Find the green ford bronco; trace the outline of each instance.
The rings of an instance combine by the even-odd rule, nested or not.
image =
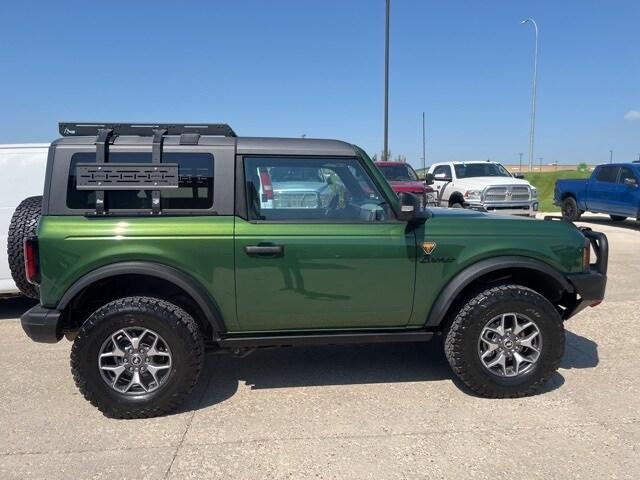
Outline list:
[[[563,321],[604,298],[608,252],[606,236],[559,219],[532,220],[459,209],[420,208],[419,198],[407,192],[397,196],[365,152],[354,145],[334,140],[262,138],[238,138],[228,125],[61,124],[61,138],[50,146],[41,215],[36,231],[24,240],[26,277],[39,288],[40,303],[22,316],[22,328],[36,342],[56,342],[64,336],[73,341],[70,367],[78,388],[91,403],[109,416],[129,418],[151,417],[169,412],[189,394],[201,371],[205,351],[243,356],[260,347],[320,344],[423,341],[442,336],[445,354],[455,374],[478,395],[496,398],[526,396],[538,391],[560,365],[565,345]]]

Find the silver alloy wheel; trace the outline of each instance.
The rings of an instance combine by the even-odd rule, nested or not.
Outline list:
[[[146,328],[133,326],[119,330],[110,336],[101,347],[98,358],[98,365],[103,380],[112,388],[120,393],[131,395],[138,395],[154,391],[165,383],[170,376],[172,364],[172,356],[168,344],[159,334]]]
[[[514,313],[505,313],[493,318],[486,324],[481,333],[478,342],[478,354],[483,365],[489,372],[498,376],[511,378],[523,375],[530,371],[539,359],[542,348],[542,336],[538,327],[535,322],[525,315]]]

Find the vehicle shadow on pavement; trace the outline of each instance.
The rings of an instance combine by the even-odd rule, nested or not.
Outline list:
[[[16,296],[14,297],[0,298],[0,320],[13,319],[19,318],[24,313],[38,303],[38,301],[24,296]]]
[[[574,223],[580,226],[588,226],[599,225],[615,227],[630,230],[640,231],[640,222],[633,219],[628,219],[624,221],[614,221],[608,218],[598,217],[584,217]]]
[[[451,381],[464,393],[472,397],[480,397],[465,386],[451,371],[439,342],[435,340],[429,343],[412,343],[285,347],[259,350],[244,358],[236,358],[226,355],[211,355],[207,357],[201,377],[193,393],[176,413],[201,409],[224,402],[235,395],[241,382],[253,389],[268,389],[341,385],[413,382]],[[594,368],[598,363],[597,343],[567,330],[566,335],[566,350],[560,369],[583,368]],[[564,378],[560,372],[555,372],[551,380],[539,394],[547,393],[564,385]]]
[[[193,393],[176,413],[201,409],[224,402],[235,395],[241,382],[255,389],[268,389],[342,385],[448,380],[454,378],[437,340],[429,343],[406,343],[285,347],[261,349],[244,358],[235,358],[229,355],[211,355],[207,357],[203,371]]]
[[[574,369],[593,368],[597,366],[599,362],[597,343],[591,340],[567,330],[566,331],[566,343],[565,354],[562,362],[559,368],[566,369]]]

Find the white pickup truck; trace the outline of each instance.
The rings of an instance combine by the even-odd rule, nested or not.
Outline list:
[[[427,179],[428,183],[432,182],[438,196],[438,202],[440,206],[460,208],[475,208],[495,213],[521,215],[534,217],[538,210],[537,190],[526,180],[512,176],[502,164],[489,161],[478,161],[462,162],[451,162],[435,163],[429,167]]]

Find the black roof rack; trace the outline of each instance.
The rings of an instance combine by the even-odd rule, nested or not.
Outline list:
[[[112,130],[114,135],[154,136],[154,130],[166,130],[166,135],[181,135],[186,133],[191,134],[223,136],[228,137],[238,137],[228,124],[168,124],[160,123],[156,124],[146,123],[127,123],[59,122],[59,133],[63,136],[97,136],[100,130]]]

